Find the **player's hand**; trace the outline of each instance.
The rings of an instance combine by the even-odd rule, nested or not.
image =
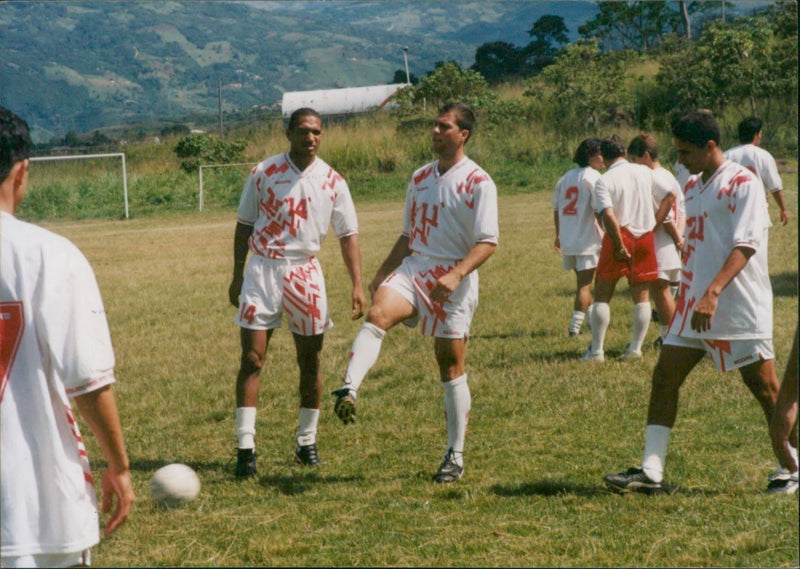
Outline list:
[[[129,469],[117,473],[110,465],[103,476],[102,485],[102,513],[108,513],[111,509],[116,496],[116,506],[111,516],[106,523],[104,531],[104,536],[108,536],[114,532],[118,527],[124,523],[128,516],[135,498]]]
[[[676,242],[675,240],[675,245],[679,253],[681,253],[685,244],[685,241],[681,236]]]
[[[704,332],[710,330],[718,302],[717,297],[712,295],[707,292],[695,306],[692,314],[691,323],[692,330],[699,332]]]
[[[614,256],[615,260],[619,262],[628,262],[631,258],[630,254],[624,245],[616,249]]]
[[[787,210],[783,209],[785,210],[781,210],[780,214],[780,218],[784,226],[787,225],[790,219],[790,215]]]
[[[243,276],[235,276],[232,280],[228,290],[229,301],[232,305],[238,309],[239,305],[239,298],[243,284]]]
[[[366,298],[360,286],[353,288],[352,299],[351,320],[356,321],[364,315],[366,308]]]
[[[460,283],[461,278],[456,272],[451,270],[437,280],[429,295],[430,299],[437,303],[442,304],[449,300],[450,296],[456,289]]]

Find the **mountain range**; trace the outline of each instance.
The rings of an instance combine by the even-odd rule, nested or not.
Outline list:
[[[597,12],[594,2],[572,1],[318,1],[207,2],[197,1],[0,1],[0,103],[27,118],[36,141],[45,141],[70,131],[83,132],[133,121],[150,121],[193,114],[216,114],[221,99],[223,111],[278,107],[284,91],[353,87],[392,83],[395,71],[404,69],[404,46],[411,74],[421,76],[432,70],[437,62],[454,60],[466,68],[473,63],[476,48],[486,42],[503,41],[525,46],[530,40],[528,31],[538,18],[549,13],[563,17],[574,39],[578,27]]]

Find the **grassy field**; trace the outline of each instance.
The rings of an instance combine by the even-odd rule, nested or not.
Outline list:
[[[293,344],[287,329],[276,332],[263,374],[257,429],[259,476],[253,481],[235,482],[234,382],[239,356],[238,335],[226,297],[236,213],[230,208],[181,212],[122,221],[46,222],[47,226],[73,239],[94,265],[106,305],[117,357],[118,394],[138,499],[128,524],[94,550],[97,566],[336,566],[722,566],[755,567],[798,566],[798,499],[762,494],[774,464],[761,411],[735,373],[719,375],[708,361],[701,363],[687,382],[667,461],[667,481],[680,486],[674,496],[618,496],[605,491],[601,476],[640,462],[650,375],[658,353],[647,348],[642,361],[617,362],[630,336],[631,300],[623,284],[614,299],[604,365],[585,365],[577,360],[590,340],[588,333],[572,339],[566,335],[574,281],[553,249],[549,190],[500,198],[501,246],[481,270],[481,304],[473,325],[467,364],[473,400],[464,479],[455,485],[441,486],[430,481],[445,449],[445,428],[431,340],[402,326],[389,332],[380,358],[360,390],[358,423],[345,427],[334,417],[331,397],[323,402],[318,442],[325,465],[317,470],[302,469],[292,462],[298,400]],[[781,375],[797,320],[797,218],[786,227],[775,225],[770,234],[770,264],[775,294],[775,346]],[[360,325],[348,319],[348,282],[335,241],[329,236],[322,253],[335,326],[325,337],[324,362],[325,390],[338,388],[350,345]],[[370,279],[399,232],[401,202],[358,204],[365,283]],[[182,461],[197,469],[203,485],[199,499],[183,508],[156,509],[148,497],[149,478],[159,466]],[[797,211],[797,170],[783,174],[790,211]],[[95,470],[103,471],[102,454],[88,435]],[[658,333],[653,324],[645,345],[649,347]]]

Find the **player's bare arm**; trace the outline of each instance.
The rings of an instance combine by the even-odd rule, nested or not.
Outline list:
[[[702,297],[694,307],[691,320],[691,328],[696,331],[703,332],[710,329],[718,303],[718,297],[733,279],[739,274],[755,251],[753,248],[738,246],[733,249],[720,270],[712,281]]]
[[[431,300],[441,303],[447,300],[449,296],[458,286],[461,281],[465,276],[479,267],[493,254],[497,247],[496,243],[482,242],[478,242],[470,251],[467,256],[450,271],[438,279],[431,291],[430,296]]]
[[[75,397],[75,403],[81,415],[96,438],[109,466],[102,479],[102,510],[104,514],[110,511],[116,496],[116,506],[104,529],[104,536],[110,535],[127,519],[134,500],[134,493],[130,473],[129,461],[123,439],[122,430],[114,394],[108,385],[97,390]]]
[[[389,254],[382,264],[369,286],[369,292],[374,297],[375,293],[380,285],[390,273],[400,265],[405,257],[413,253],[409,247],[409,237],[406,235],[400,235]]]
[[[357,234],[353,234],[340,238],[340,245],[343,261],[350,277],[352,283],[351,304],[351,319],[356,320],[362,317],[366,308],[366,299],[362,287],[361,255]]]
[[[237,308],[239,307],[239,297],[243,283],[244,272],[248,251],[248,241],[253,231],[253,226],[237,222],[234,237],[234,244],[233,251],[234,261],[232,279],[228,292],[230,303]]]
[[[787,225],[789,221],[790,217],[785,205],[783,198],[782,190],[771,191],[770,193],[778,206],[780,210],[780,218],[783,225]]]
[[[611,240],[614,248],[614,257],[616,261],[623,262],[630,260],[630,253],[623,244],[619,225],[613,208],[609,207],[602,211],[601,215],[606,232]]]
[[[560,231],[559,218],[558,210],[554,210],[554,218],[555,236],[554,247],[557,252],[561,253],[559,231]]]

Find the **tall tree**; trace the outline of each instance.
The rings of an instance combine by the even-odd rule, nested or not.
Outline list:
[[[552,63],[556,55],[564,44],[568,43],[567,28],[562,17],[551,15],[544,15],[537,20],[528,32],[532,40],[522,51],[523,56],[527,70],[531,73],[537,73]]]

